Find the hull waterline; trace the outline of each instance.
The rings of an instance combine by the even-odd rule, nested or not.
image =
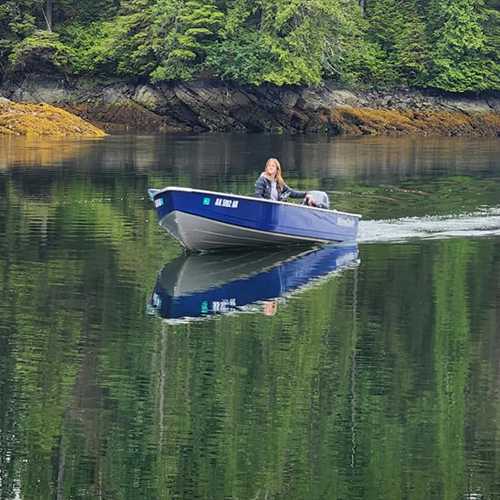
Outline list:
[[[247,248],[277,245],[287,245],[291,244],[300,245],[319,243],[329,243],[329,240],[320,240],[313,238],[295,236],[242,227],[174,210],[160,221],[160,225],[183,245],[188,251],[208,251],[218,249]]]

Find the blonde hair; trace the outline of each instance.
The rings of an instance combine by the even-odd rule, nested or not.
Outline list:
[[[265,173],[267,178],[267,168],[270,163],[273,162],[276,164],[276,180],[279,186],[280,186],[280,190],[283,191],[284,187],[284,182],[281,173],[281,166],[279,161],[275,158],[269,158],[266,163],[265,168]]]

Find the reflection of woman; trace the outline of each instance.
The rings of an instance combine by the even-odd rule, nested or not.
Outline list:
[[[277,305],[278,305],[276,300],[269,300],[271,301],[266,301],[263,306],[263,314],[269,316],[273,316],[276,314],[277,310]]]
[[[279,161],[274,158],[270,158],[267,162],[264,171],[255,183],[255,197],[280,201],[289,197],[294,198],[301,198],[305,197],[310,205],[313,204],[311,196],[307,192],[301,191],[296,191],[292,189],[284,183],[281,173],[281,167]]]

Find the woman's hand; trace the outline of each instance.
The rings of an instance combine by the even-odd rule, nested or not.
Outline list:
[[[309,206],[317,206],[317,205],[314,201],[312,197],[308,192],[305,196],[306,199]]]

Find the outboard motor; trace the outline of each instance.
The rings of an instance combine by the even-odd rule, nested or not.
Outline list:
[[[312,198],[313,202],[314,202],[316,207],[326,209],[330,209],[330,203],[329,198],[326,192],[320,191],[308,191],[308,193]],[[305,198],[302,202],[303,206],[309,204]]]

